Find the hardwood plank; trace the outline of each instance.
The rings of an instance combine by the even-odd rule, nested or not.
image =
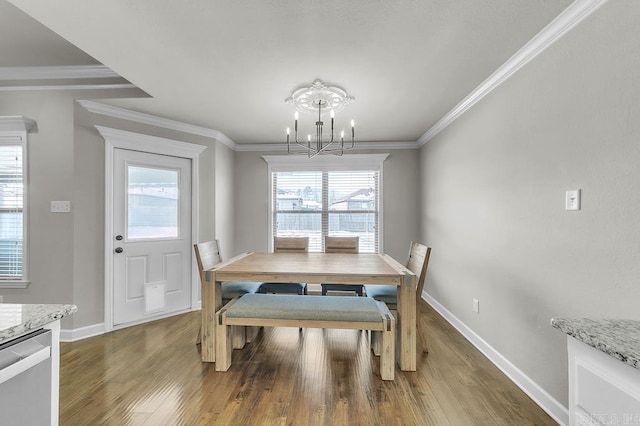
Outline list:
[[[193,336],[199,326],[199,313],[195,312],[132,327],[72,343],[61,343],[60,425],[112,424],[117,425],[329,425],[339,424],[370,425],[553,425],[554,421],[431,308],[421,303],[420,320],[429,337],[429,353],[418,356],[416,372],[395,371],[395,382],[385,382],[380,379],[378,361],[369,349],[367,333],[362,331],[282,328],[263,329],[241,350],[234,351],[234,362],[227,373],[217,373],[214,364],[201,362],[199,347],[194,344]]]

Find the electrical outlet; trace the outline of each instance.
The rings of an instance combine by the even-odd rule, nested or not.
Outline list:
[[[473,310],[475,313],[479,313],[479,300],[474,298],[473,301]]]

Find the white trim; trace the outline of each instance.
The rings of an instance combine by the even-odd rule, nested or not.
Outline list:
[[[26,133],[33,132],[37,131],[36,121],[22,116],[2,116],[0,119],[0,131],[3,132],[12,133],[12,135],[6,135],[9,136],[14,136],[20,138],[22,137],[22,133]]]
[[[311,158],[304,156],[280,155],[265,155],[261,157],[269,164],[269,175],[274,171],[281,171],[318,170],[324,171],[370,169],[382,170],[383,163],[390,154],[386,153],[383,154],[346,154],[340,157],[331,155],[318,156]]]
[[[133,111],[123,108],[108,105],[93,101],[85,100],[76,101],[89,112],[97,114],[153,126],[182,132],[215,139],[232,149],[237,151],[237,144],[220,131],[199,126],[189,124],[140,112]]]
[[[30,281],[26,280],[0,280],[0,289],[25,289],[29,287]],[[25,272],[23,266],[23,273]],[[24,217],[23,220],[25,220]]]
[[[421,146],[416,142],[398,141],[390,141],[388,142],[356,142],[354,150],[383,150],[406,149],[417,149]],[[287,147],[286,142],[281,143],[247,144],[237,144],[234,150],[240,152],[287,152]],[[289,155],[293,157],[306,158],[305,155]],[[336,158],[336,156],[328,155],[326,157]]]
[[[154,153],[192,159],[197,159],[198,155],[208,147],[201,145],[132,132],[100,126],[95,126],[105,140],[115,148],[129,149],[130,150]]]
[[[100,126],[95,126],[105,141],[105,283],[105,311],[104,328],[106,332],[114,329],[112,312],[113,306],[113,233],[113,178],[114,152],[116,148],[166,155],[190,159],[192,172],[192,229],[191,242],[196,241],[199,233],[199,217],[198,213],[199,203],[199,156],[206,146],[136,133]],[[197,296],[199,289],[199,276],[192,273],[191,286],[192,297],[190,307],[194,310],[197,303]],[[194,254],[191,249],[191,265],[194,261]]]
[[[59,79],[80,79],[103,78],[122,78],[121,76],[109,68],[101,64],[99,65],[83,65],[61,66],[34,66],[0,67],[0,80],[36,80]]]
[[[542,30],[528,42],[465,98],[422,135],[417,141],[419,147],[425,144],[448,126],[454,121],[526,64],[549,47],[556,41],[604,4],[608,0],[576,0]]]
[[[511,380],[515,384],[556,421],[564,425],[569,424],[569,413],[567,408],[560,403],[529,377],[514,365],[504,356],[491,346],[471,329],[431,296],[423,290],[422,298],[442,316]]]
[[[105,333],[105,323],[100,323],[73,329],[61,329],[60,340],[62,342],[72,342],[100,335]]]
[[[45,85],[23,86],[0,86],[0,92],[13,91],[35,91],[58,90],[91,90],[118,89],[139,88],[131,83],[125,83],[123,84],[97,84],[75,85]]]

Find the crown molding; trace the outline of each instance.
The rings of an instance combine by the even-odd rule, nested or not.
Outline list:
[[[237,144],[223,133],[217,130],[185,123],[144,113],[134,111],[119,107],[112,106],[97,102],[88,100],[78,100],[77,102],[88,111],[92,113],[135,122],[152,126],[164,128],[205,137],[215,139],[228,147],[234,151],[241,152],[279,152],[288,150],[285,142],[279,143]],[[355,149],[362,150],[419,149],[418,142],[408,141],[400,141],[398,142],[361,142],[357,144]]]
[[[170,119],[160,117],[145,113],[138,112],[93,101],[85,100],[76,101],[89,112],[97,114],[153,126],[209,138],[217,140],[233,150],[237,150],[237,144],[220,131],[204,127],[189,124]]]
[[[134,89],[138,87],[130,83],[125,84],[99,84],[77,85],[45,85],[23,86],[0,86],[0,92],[21,91],[43,91],[66,90],[94,90],[117,89]]]
[[[422,146],[438,134],[469,109],[506,80],[512,75],[569,31],[607,2],[607,0],[576,0],[527,43],[457,105],[421,136],[417,141],[418,146]]]
[[[104,65],[78,65],[74,66],[37,66],[15,67],[0,67],[0,80],[39,80],[62,79],[82,79],[105,78],[121,78],[121,76]]]
[[[419,147],[417,142],[408,142],[405,141],[401,142],[356,142],[356,146],[352,150],[383,150],[406,149],[418,149]],[[287,152],[287,146],[285,142],[279,143],[237,144],[235,151],[242,152]]]

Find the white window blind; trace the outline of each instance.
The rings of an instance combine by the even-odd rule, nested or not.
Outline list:
[[[359,249],[361,253],[378,253],[379,241],[378,221],[379,217],[379,172],[375,170],[357,170],[355,171],[280,171],[272,173],[273,185],[273,235],[282,237],[301,236],[309,236],[309,251],[322,253],[324,236],[359,236]]]
[[[24,240],[23,216],[24,200],[23,146],[20,141],[4,141],[0,140],[0,280],[18,280],[23,278]]]

